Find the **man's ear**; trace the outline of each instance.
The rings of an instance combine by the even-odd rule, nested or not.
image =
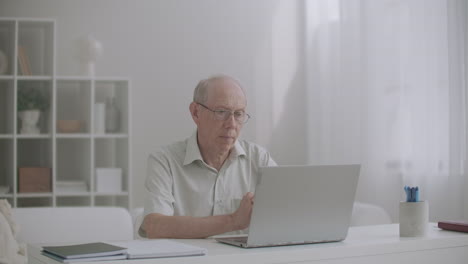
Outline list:
[[[197,107],[197,103],[193,102],[192,102],[189,107],[189,108],[192,118],[197,125],[198,125],[199,119],[199,108]]]

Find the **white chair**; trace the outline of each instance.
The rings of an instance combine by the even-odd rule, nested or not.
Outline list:
[[[383,208],[373,204],[363,203],[359,202],[355,202],[353,208],[350,226],[354,226],[371,225],[388,224],[392,223],[391,219],[389,215]]]
[[[140,239],[142,238],[139,234],[138,232],[141,225],[144,219],[143,217],[144,209],[143,207],[136,207],[138,208],[134,208],[131,212],[133,224],[134,239]]]
[[[30,208],[13,208],[13,216],[16,222],[19,227],[18,240],[24,242],[32,244],[40,243],[44,244],[79,243],[105,241],[133,240],[133,230],[132,219],[127,209],[117,207],[32,207]]]

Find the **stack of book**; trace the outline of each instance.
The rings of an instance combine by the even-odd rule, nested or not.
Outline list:
[[[127,259],[127,250],[126,248],[100,242],[96,243],[78,244],[74,245],[60,246],[53,246],[43,247],[42,254],[51,258],[59,261],[65,263],[83,262],[90,261],[106,260],[110,260]]]
[[[26,49],[22,46],[18,46],[18,61],[20,72],[23,75],[32,75],[31,68],[28,55],[27,56]]]
[[[438,223],[438,227],[445,230],[455,231],[468,233],[468,221],[439,221]]]
[[[76,181],[66,180],[64,181],[57,181],[56,184],[56,189],[58,193],[77,193],[86,192],[88,191],[88,187],[85,181]]]
[[[166,239],[153,239],[151,240],[137,240],[106,243],[100,242],[94,243],[80,244],[61,246],[53,246],[43,247],[42,254],[61,262],[68,263],[108,260],[130,259],[153,258],[173,257],[192,256],[201,256],[206,254],[207,250],[202,248]]]

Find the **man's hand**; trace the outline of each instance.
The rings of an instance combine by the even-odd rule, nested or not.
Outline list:
[[[241,201],[239,208],[231,215],[233,220],[233,226],[234,230],[242,230],[248,227],[250,223],[251,215],[253,206],[254,198],[254,194],[250,192],[246,193],[248,194],[245,194]]]
[[[155,213],[148,214],[145,218],[142,226],[146,233],[148,238],[204,238],[215,235],[221,234],[227,232],[246,229],[249,226],[254,199],[253,193],[249,193],[245,194],[238,209],[234,213],[230,214],[202,217],[180,216],[171,216]]]

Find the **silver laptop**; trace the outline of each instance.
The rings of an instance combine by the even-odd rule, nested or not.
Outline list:
[[[360,165],[325,165],[321,166],[290,166],[262,167],[259,181],[256,189],[254,205],[252,213],[248,236],[224,237],[217,237],[216,241],[246,248],[330,242],[340,241],[346,238],[350,221],[360,169]]]

